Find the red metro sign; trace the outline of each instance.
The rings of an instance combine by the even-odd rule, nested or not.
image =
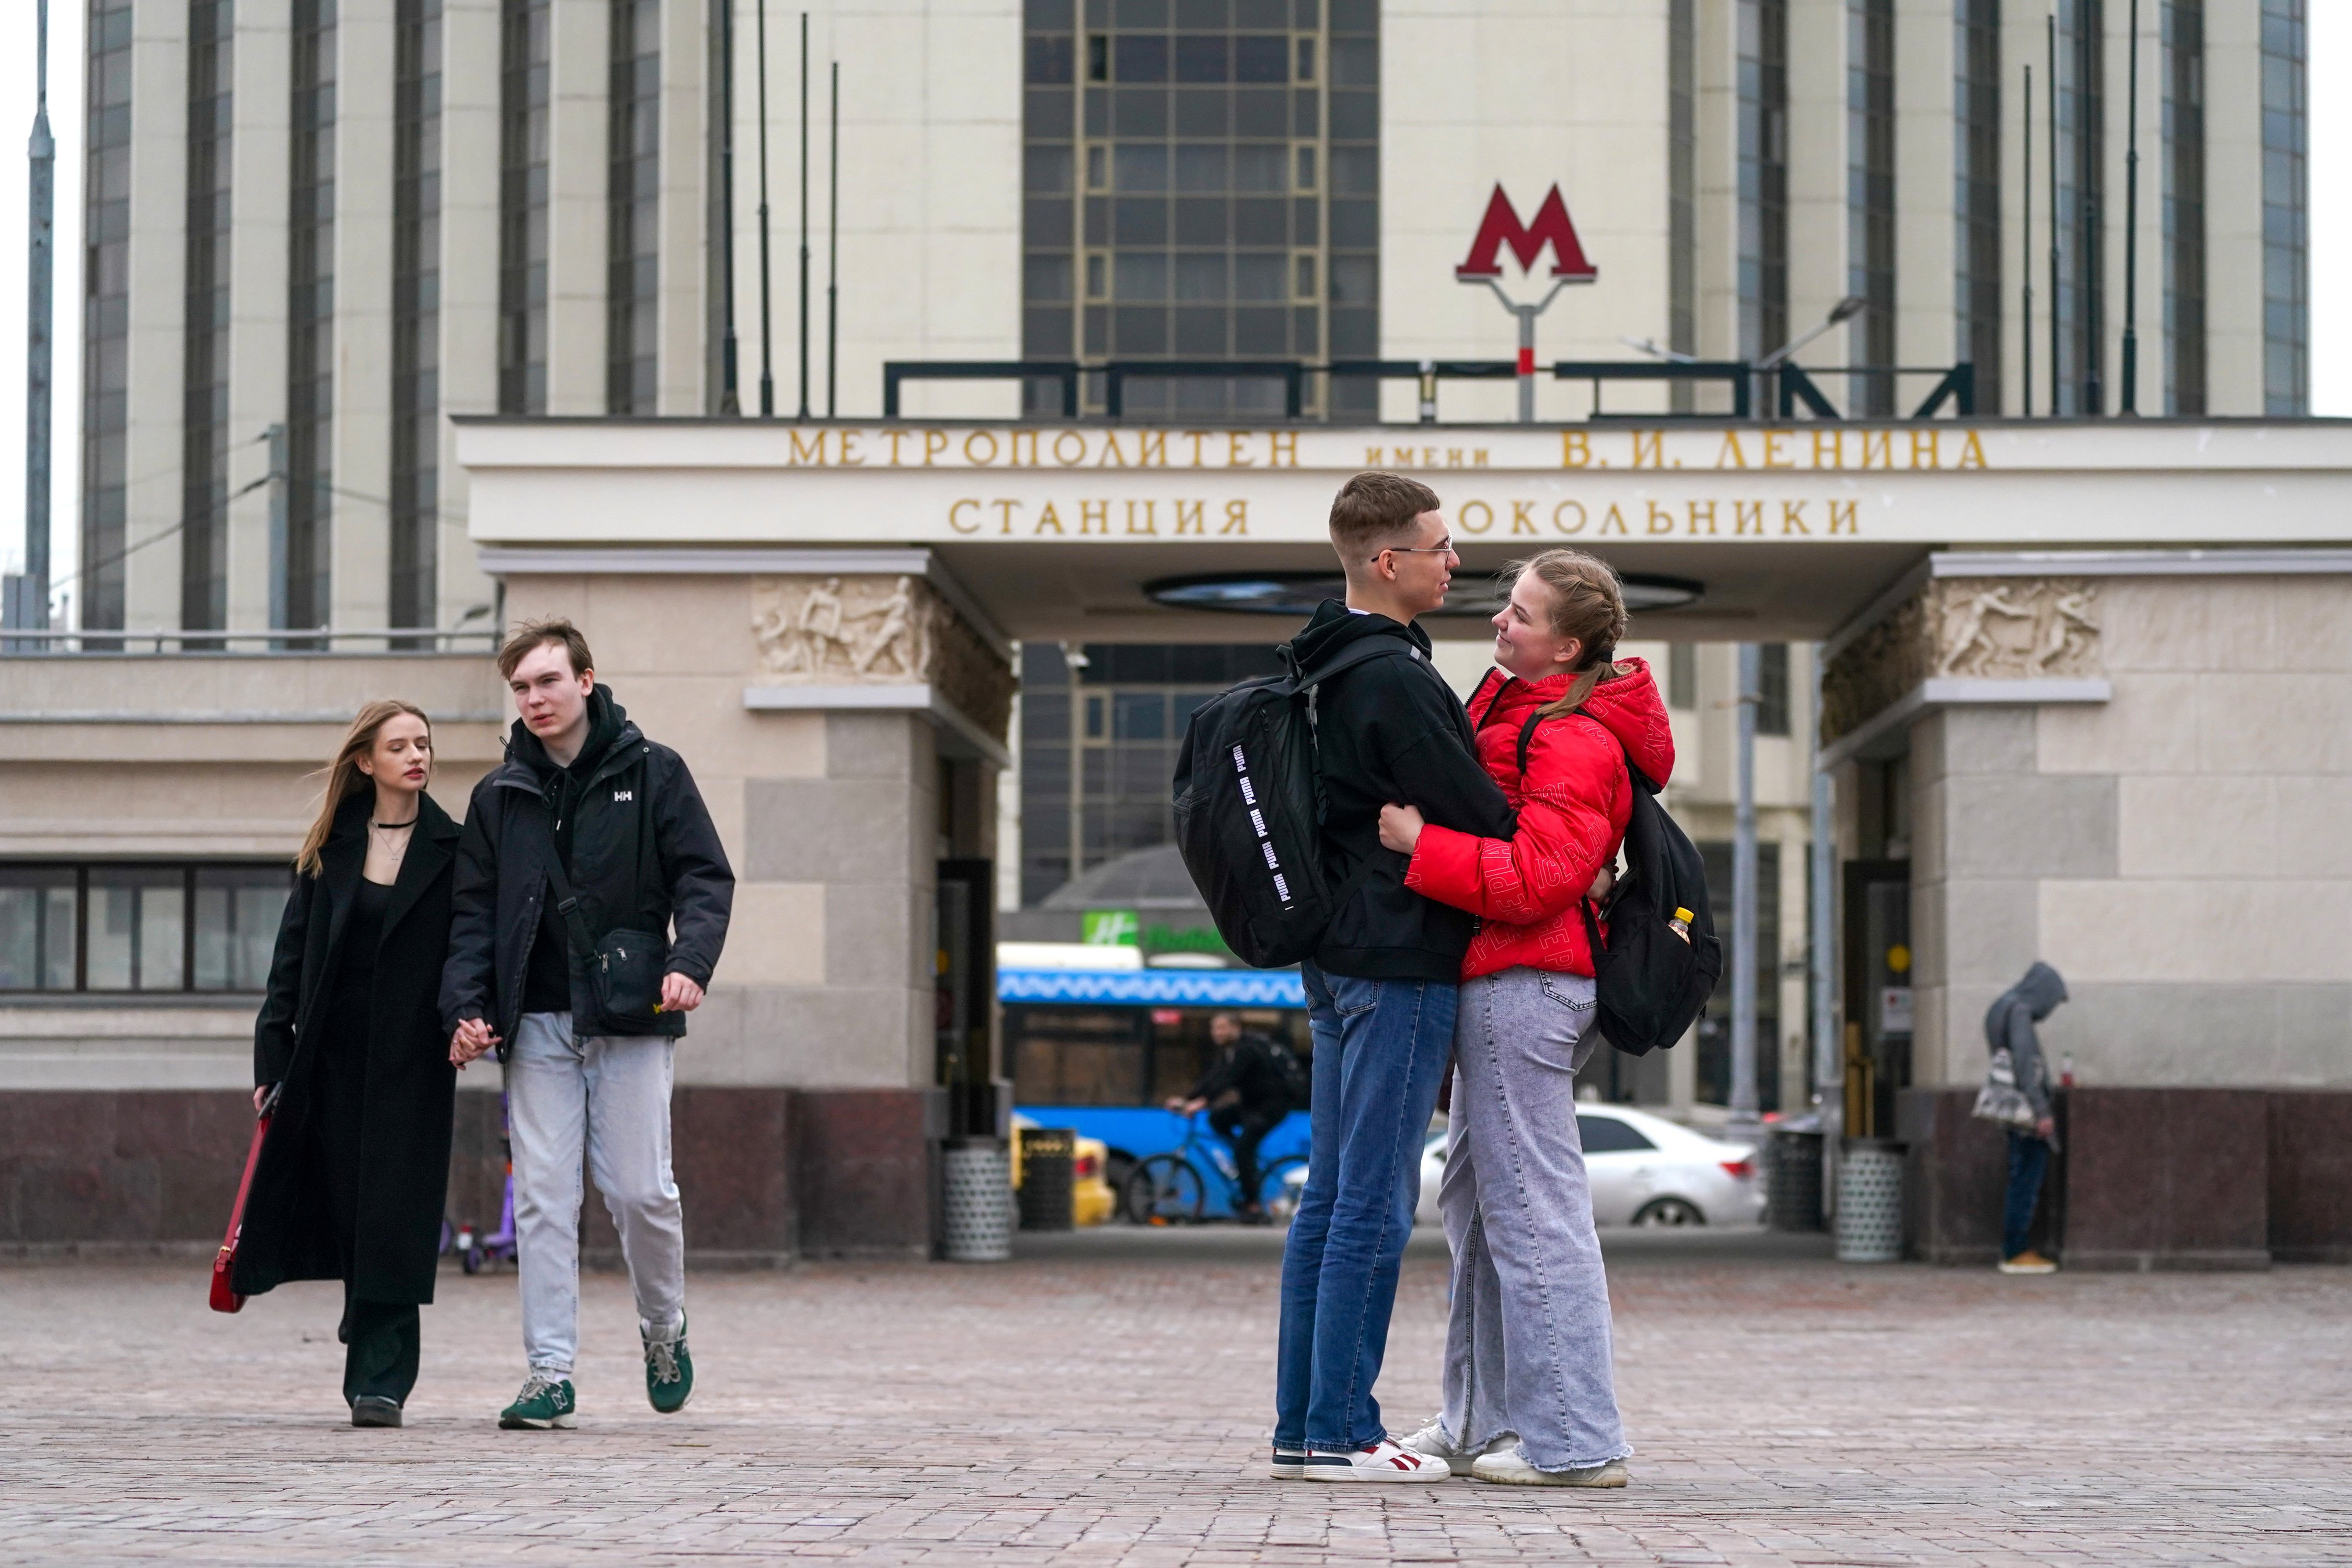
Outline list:
[[[1456,279],[1466,280],[1501,277],[1499,252],[1507,245],[1523,269],[1532,270],[1548,245],[1554,254],[1553,277],[1574,282],[1595,281],[1598,270],[1587,258],[1558,185],[1553,184],[1537,211],[1533,223],[1525,226],[1498,182],[1494,190],[1466,259],[1456,268]]]

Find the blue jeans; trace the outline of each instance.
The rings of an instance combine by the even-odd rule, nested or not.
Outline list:
[[[1315,1045],[1307,1182],[1288,1233],[1283,1268],[1277,1362],[1276,1447],[1335,1452],[1361,1447],[1387,1436],[1372,1391],[1381,1365],[1403,1250],[1418,1200],[1421,1153],[1453,1044],[1459,989],[1452,983],[1327,976],[1309,962],[1301,965]]]
[[[2014,1258],[2027,1249],[2050,1152],[2049,1143],[2030,1133],[2012,1130],[2009,1133],[2009,1176],[2003,1213],[2002,1258]]]

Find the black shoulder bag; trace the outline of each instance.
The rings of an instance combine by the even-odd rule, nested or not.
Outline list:
[[[631,930],[614,930],[601,938],[592,937],[578,899],[561,863],[561,857],[551,852],[546,871],[574,955],[583,965],[594,1001],[604,1017],[623,1023],[651,1026],[661,1010],[661,988],[667,964],[667,942],[663,935]]]

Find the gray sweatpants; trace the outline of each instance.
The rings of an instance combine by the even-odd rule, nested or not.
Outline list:
[[[1475,1453],[1503,1434],[1516,1434],[1524,1459],[1546,1471],[1587,1468],[1630,1455],[1614,1396],[1608,1291],[1576,1121],[1573,1078],[1597,1044],[1592,979],[1519,967],[1461,984],[1448,1151],[1439,1202],[1453,1260],[1451,1308],[1444,1373],[1443,1430],[1458,1449]]]

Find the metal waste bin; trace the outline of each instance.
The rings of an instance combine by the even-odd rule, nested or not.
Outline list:
[[[1903,1145],[1891,1140],[1849,1139],[1842,1145],[1835,1221],[1836,1258],[1843,1262],[1890,1262],[1901,1259],[1903,1244],[1903,1205],[1902,1200]]]
[[[1015,1211],[1010,1179],[1009,1153],[1005,1145],[992,1139],[950,1140],[943,1153],[943,1252],[950,1261],[1002,1261],[1012,1258],[1011,1239]]]
[[[1767,1183],[1769,1227],[1777,1231],[1812,1232],[1823,1229],[1822,1183],[1823,1138],[1818,1131],[1780,1127],[1771,1134]]]
[[[1020,1181],[1017,1192],[1020,1229],[1026,1231],[1067,1231],[1075,1228],[1073,1192],[1076,1134],[1074,1129],[1025,1128],[1018,1130]]]

